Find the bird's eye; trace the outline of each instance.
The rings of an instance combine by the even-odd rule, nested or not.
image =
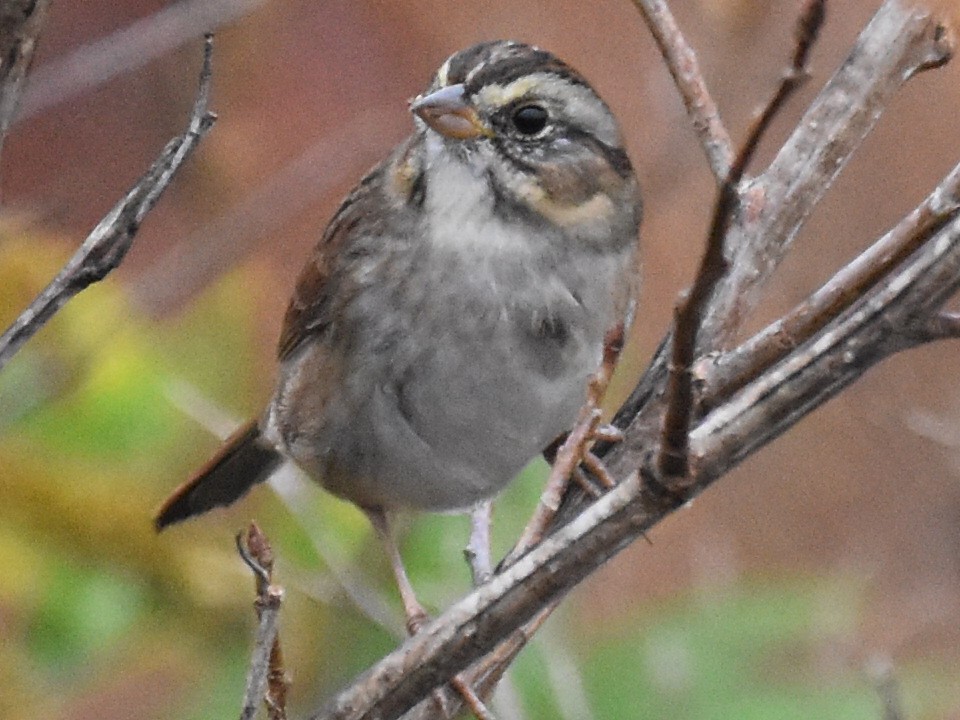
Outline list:
[[[533,136],[539,133],[546,127],[549,117],[547,110],[543,107],[539,105],[525,105],[516,109],[512,115],[512,122],[517,131],[523,135]]]

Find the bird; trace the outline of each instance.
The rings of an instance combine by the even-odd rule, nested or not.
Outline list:
[[[639,234],[643,202],[615,115],[582,75],[550,52],[522,42],[498,40],[479,43],[451,55],[437,70],[425,91],[409,103],[415,129],[345,197],[300,272],[279,333],[277,385],[265,410],[226,441],[221,450],[162,504],[154,520],[158,530],[219,506],[231,504],[289,460],[328,491],[359,506],[369,516],[386,549],[403,601],[409,631],[414,634],[426,618],[407,577],[390,524],[396,511],[464,511],[495,496],[531,460],[571,428],[587,398],[587,384],[604,357],[605,337],[622,337],[633,321],[640,275]]]

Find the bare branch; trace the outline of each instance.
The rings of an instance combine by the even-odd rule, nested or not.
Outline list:
[[[505,673],[520,652],[530,641],[558,606],[560,601],[554,601],[545,607],[525,625],[514,632],[481,660],[462,674],[463,679],[480,694],[485,696],[490,694],[502,680]],[[404,720],[435,720],[439,717],[446,720],[437,714],[436,704],[427,699],[422,701],[403,716]],[[444,690],[448,713],[446,717],[456,717],[458,712],[463,708],[463,700],[455,692]]]
[[[94,229],[76,252],[51,282],[0,337],[0,368],[71,298],[90,285],[101,280],[121,263],[147,213],[151,210],[180,168],[215,121],[215,116],[207,110],[210,91],[212,36],[208,36],[205,44],[203,66],[200,77],[200,84],[187,131],[169,142],[148,171]]]
[[[599,481],[606,487],[612,487],[615,483],[591,448],[596,441],[621,441],[622,435],[616,427],[601,427],[600,422],[602,415],[600,407],[624,345],[625,328],[623,324],[619,324],[605,333],[601,363],[597,370],[588,381],[586,399],[571,430],[551,460],[551,471],[537,507],[514,547],[500,565],[506,567],[536,544],[540,542],[552,523],[572,478],[586,488],[592,487],[587,479],[585,485],[582,466],[594,471]]]
[[[490,499],[478,504],[471,512],[471,531],[468,544],[464,551],[464,555],[471,569],[473,585],[476,587],[481,585],[489,579],[493,573],[490,532],[492,523],[493,511],[493,503]]]
[[[838,272],[818,290],[784,317],[776,321],[734,350],[704,361],[696,374],[710,389],[709,403],[716,404],[750,381],[814,335],[865,292],[884,279],[891,270],[929,240],[931,235],[960,212],[960,165],[957,165],[934,191],[913,211],[866,251]],[[917,330],[917,338],[920,342],[956,336],[960,333],[955,315],[940,314]],[[747,358],[755,365],[746,365]]]
[[[719,116],[719,111],[704,82],[695,53],[687,43],[666,3],[662,0],[632,0],[643,16],[654,38],[678,89],[699,140],[718,184],[727,177],[733,156],[732,142]]]
[[[576,426],[561,446],[554,461],[548,478],[534,514],[528,522],[516,544],[504,560],[503,565],[507,567],[541,541],[560,505],[571,476],[581,459],[590,435],[600,422],[602,412],[599,408],[586,405],[581,410]]]
[[[241,720],[253,720],[261,704],[265,702],[270,720],[286,720],[286,697],[289,681],[283,668],[283,656],[278,633],[279,613],[284,593],[282,588],[272,583],[273,553],[270,543],[256,523],[251,522],[244,542],[243,533],[237,533],[236,546],[241,558],[254,574],[257,597],[255,604],[258,621],[258,627],[240,716]]]
[[[26,76],[31,64],[39,35],[46,16],[49,0],[9,0],[0,5],[0,93],[0,150],[18,110]]]
[[[759,297],[759,292],[789,249],[800,228],[905,81],[919,71],[945,61],[952,52],[947,32],[929,13],[901,0],[886,0],[862,33],[854,49],[813,103],[763,176],[745,190],[741,217],[726,239],[731,272],[721,281],[704,321],[700,339],[701,347],[719,348],[730,342]]]
[[[795,352],[736,393],[725,403],[711,412],[691,434],[691,447],[698,458],[698,471],[705,481],[725,472],[865,373],[871,367],[894,352],[913,346],[912,332],[916,317],[934,312],[960,288],[960,214],[932,233],[924,245]],[[724,441],[723,437],[736,438],[736,442]]]
[[[726,234],[726,256],[731,270],[718,282],[698,332],[697,353],[723,346],[730,341],[756,302],[760,291],[788,251],[801,226],[904,82],[920,71],[942,65],[953,55],[950,34],[928,13],[897,0],[887,0],[865,28],[851,54],[821,92],[766,172],[743,191],[741,215]],[[672,336],[662,342],[647,373],[613,421],[621,427],[625,427],[650,398],[668,372],[667,359],[671,355]],[[681,435],[683,423],[674,417],[668,424],[672,446],[687,441]],[[660,423],[659,418],[644,414],[638,424]],[[677,380],[688,393],[690,385],[681,377]]]
[[[659,473],[666,477],[679,479],[687,477],[689,472],[688,451],[689,428],[694,409],[694,384],[691,370],[698,351],[703,349],[698,342],[702,323],[715,290],[729,268],[725,255],[725,241],[735,212],[740,206],[739,186],[761,140],[776,115],[807,76],[806,63],[824,18],[824,0],[809,0],[798,20],[795,47],[791,65],[783,75],[778,87],[752,126],[745,142],[730,167],[729,173],[721,185],[714,210],[706,248],[692,287],[678,302],[675,312],[674,333],[667,383],[667,397],[658,462]]]
[[[740,177],[750,163],[762,138],[765,134],[773,120],[789,99],[809,77],[808,64],[810,54],[815,44],[825,18],[825,8],[826,0],[808,0],[801,12],[796,26],[794,54],[790,65],[784,73],[778,86],[772,97],[768,100],[752,127],[734,165],[740,169]],[[732,169],[731,176],[735,175]]]

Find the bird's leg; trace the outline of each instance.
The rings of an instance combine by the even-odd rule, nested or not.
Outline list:
[[[404,609],[406,626],[409,635],[415,635],[428,619],[428,615],[417,599],[416,595],[405,569],[389,520],[384,510],[380,508],[364,508],[387,554],[400,594]]]
[[[381,508],[364,508],[388,556],[398,587],[405,612],[407,633],[411,636],[417,634],[430,617],[417,599],[415,592],[407,574],[386,512]],[[450,684],[461,697],[464,703],[478,720],[495,720],[493,716],[473,690],[458,674],[450,680]],[[439,688],[433,692],[433,696],[442,715],[446,717],[448,712],[442,693]]]
[[[600,406],[623,346],[624,330],[621,324],[605,335],[601,365],[588,382],[586,401],[580,410],[576,423],[556,452],[549,477],[536,510],[514,547],[502,562],[501,567],[507,567],[541,541],[546,533],[558,509],[571,477],[584,486],[588,494],[595,495],[596,491],[583,474],[578,473],[581,462],[607,490],[616,484],[600,459],[590,451],[590,445],[599,440],[614,442],[622,440],[622,434],[616,427],[600,424],[602,413]]]
[[[469,541],[464,553],[472,572],[473,587],[478,587],[489,579],[492,575],[492,563],[490,534],[492,518],[492,500],[486,500],[476,505],[471,512],[471,531]]]

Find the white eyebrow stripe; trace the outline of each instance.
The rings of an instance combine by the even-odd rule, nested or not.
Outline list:
[[[437,72],[437,78],[438,82],[441,87],[446,87],[448,83],[448,77],[450,65],[454,57],[455,56],[450,56],[442,65]]]

